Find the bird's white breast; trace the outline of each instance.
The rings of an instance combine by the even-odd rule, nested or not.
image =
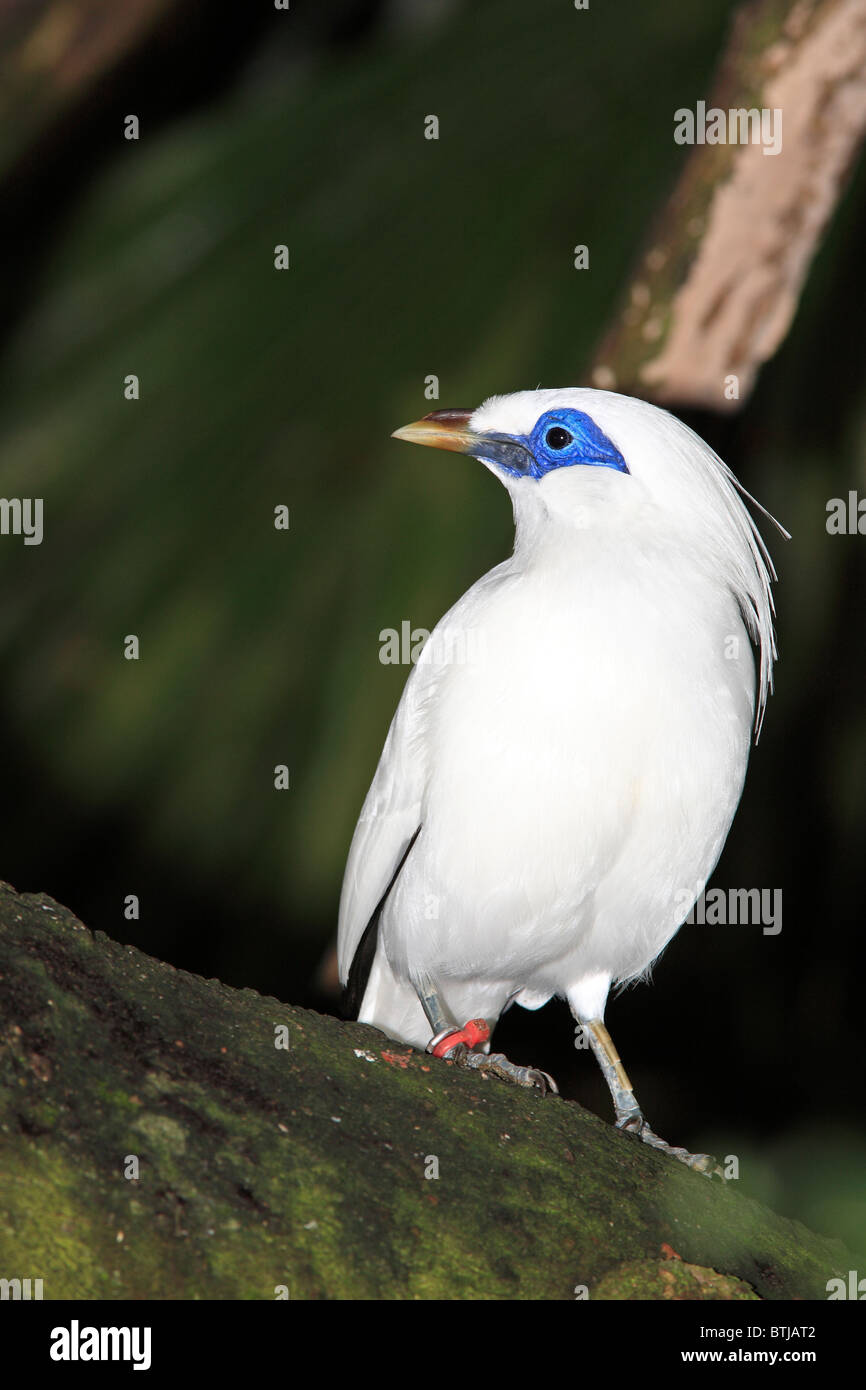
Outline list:
[[[459,656],[441,667],[424,713],[423,736],[428,769],[421,834],[383,915],[384,946],[395,969],[427,967],[440,976],[508,979],[514,986],[563,991],[574,977],[597,970],[622,979],[644,970],[682,921],[681,892],[698,889],[717,859],[741,792],[749,746],[755,680],[751,652],[734,598],[710,576],[671,561],[659,547],[629,547],[623,555],[607,536],[554,536],[526,562],[513,561],[494,583],[482,581],[457,607],[462,639],[439,649]]]

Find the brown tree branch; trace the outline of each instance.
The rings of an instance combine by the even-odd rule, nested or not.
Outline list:
[[[660,402],[722,410],[738,408],[751,392],[760,366],[774,353],[788,332],[808,270],[823,232],[839,200],[866,129],[866,7],[861,0],[759,0],[738,13],[707,109],[781,112],[781,150],[767,154],[762,143],[696,143],[676,187],[650,235],[619,312],[596,354],[590,377],[594,385],[645,396]]]

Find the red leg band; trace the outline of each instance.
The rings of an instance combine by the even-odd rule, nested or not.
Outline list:
[[[431,1050],[433,1055],[441,1058],[453,1049],[458,1043],[463,1043],[471,1050],[490,1039],[490,1028],[483,1018],[469,1020],[462,1029],[455,1029],[439,1040]]]

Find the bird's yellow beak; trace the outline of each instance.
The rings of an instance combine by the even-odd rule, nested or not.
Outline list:
[[[391,437],[445,450],[470,454],[474,453],[481,443],[481,437],[467,427],[473,411],[461,409],[444,409],[432,413],[393,432]]]

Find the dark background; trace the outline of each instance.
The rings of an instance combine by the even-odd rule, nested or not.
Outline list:
[[[47,890],[89,924],[186,969],[320,1008],[336,1008],[319,968],[333,939],[342,869],[354,822],[408,671],[379,663],[380,629],[427,626],[511,547],[510,502],[484,468],[389,441],[391,429],[426,412],[424,377],[440,376],[440,405],[474,405],[493,392],[581,382],[646,230],[685,158],[672,139],[674,110],[707,95],[733,7],[711,0],[684,13],[681,0],[575,10],[558,0],[443,3],[243,4],[161,3],[108,63],[77,84],[52,56],[51,4],[13,6],[0,35],[9,62],[1,110],[0,465],[3,495],[45,498],[44,545],[0,543],[0,763],[4,771],[0,874],[21,890]],[[826,534],[827,501],[866,486],[863,331],[866,177],[858,169],[814,266],[790,336],[738,417],[686,416],[794,536],[788,544],[762,523],[779,572],[777,688],[714,885],[783,889],[783,928],[687,926],[657,966],[654,982],[611,1001],[607,1021],[654,1127],[675,1142],[741,1158],[741,1188],[860,1249],[866,1248],[866,1124],[863,1117],[864,659],[864,537]],[[496,1036],[513,1057],[553,1070],[565,1092],[609,1118],[608,1095],[591,1059],[572,1050],[573,1025],[563,1004],[534,1015],[513,1009]],[[571,268],[575,243],[590,245],[590,271]],[[291,531],[273,531],[273,507],[291,507]],[[273,790],[276,763],[290,765],[291,791]],[[141,660],[123,660],[125,634],[140,635]],[[123,377],[140,375],[141,400],[123,400]],[[273,270],[274,245],[290,246],[291,270]],[[123,899],[140,895],[141,920],[124,920]],[[141,119],[139,142],[122,138],[127,113]],[[439,142],[422,138],[427,113],[440,117]]]

